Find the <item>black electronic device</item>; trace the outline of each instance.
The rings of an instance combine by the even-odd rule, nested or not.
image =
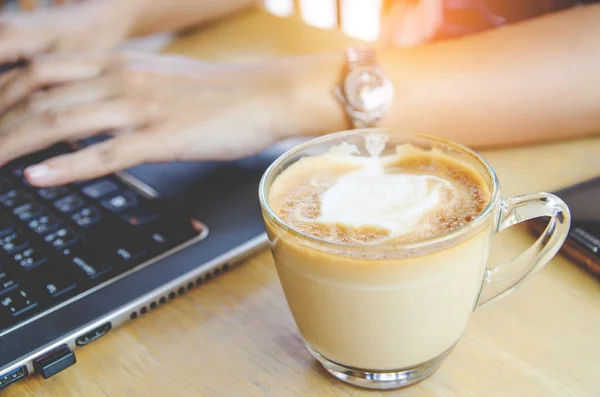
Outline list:
[[[600,279],[600,177],[561,190],[554,193],[565,201],[570,210],[572,219],[570,232],[561,250],[563,254]],[[541,232],[547,223],[547,219],[539,218],[530,221],[529,224],[536,233]]]

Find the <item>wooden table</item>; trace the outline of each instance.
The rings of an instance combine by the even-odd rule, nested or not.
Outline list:
[[[474,313],[461,342],[435,375],[423,382],[406,390],[386,393],[364,391],[344,384],[327,375],[304,348],[284,300],[270,254],[263,252],[220,278],[109,334],[92,345],[77,351],[78,364],[46,381],[37,376],[7,389],[2,395],[9,397],[38,396],[112,396],[362,396],[393,395],[410,396],[543,397],[600,396],[600,283],[562,257],[558,257],[524,286],[508,297]],[[257,12],[250,12],[199,30],[177,40],[168,50],[212,60],[243,60],[344,47],[345,40],[336,33],[309,28],[291,20],[282,20]],[[505,195],[552,190],[600,175],[600,137],[589,139],[507,150],[485,151],[484,155],[496,169],[502,182]],[[516,254],[533,241],[524,229],[512,228],[495,239],[492,261],[500,261]]]

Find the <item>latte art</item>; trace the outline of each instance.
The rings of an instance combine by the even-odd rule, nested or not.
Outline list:
[[[458,190],[448,181],[433,175],[389,174],[380,166],[374,165],[349,173],[343,176],[325,191],[321,198],[321,210],[317,221],[322,223],[339,224],[356,228],[372,226],[385,229],[389,232],[389,237],[396,237],[411,232],[418,232],[429,229],[433,226],[428,222],[423,222],[424,218],[430,211],[444,207],[451,207],[457,199]]]
[[[482,210],[489,200],[489,192],[486,185],[477,172],[466,165],[440,152],[427,151],[408,145],[399,146],[394,155],[362,157],[354,146],[346,143],[334,148],[327,154],[303,158],[292,165],[279,176],[272,186],[269,200],[277,215],[287,224],[301,232],[327,241],[358,244],[397,243],[414,242],[438,236],[473,220]]]

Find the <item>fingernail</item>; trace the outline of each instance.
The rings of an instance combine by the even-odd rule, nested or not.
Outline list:
[[[57,171],[51,169],[48,165],[43,164],[35,165],[25,168],[25,174],[28,180],[34,184],[39,183],[46,183],[51,182],[55,175]]]

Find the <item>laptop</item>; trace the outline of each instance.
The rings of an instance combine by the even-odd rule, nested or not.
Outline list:
[[[0,390],[36,373],[47,378],[74,364],[77,348],[89,345],[126,322],[151,313],[156,308],[223,273],[265,246],[267,242],[257,196],[258,184],[263,172],[284,149],[276,148],[255,157],[235,162],[143,165],[121,173],[56,188],[34,188],[23,177],[23,169],[28,165],[52,156],[73,150],[68,144],[61,144],[16,160],[0,168]]]

